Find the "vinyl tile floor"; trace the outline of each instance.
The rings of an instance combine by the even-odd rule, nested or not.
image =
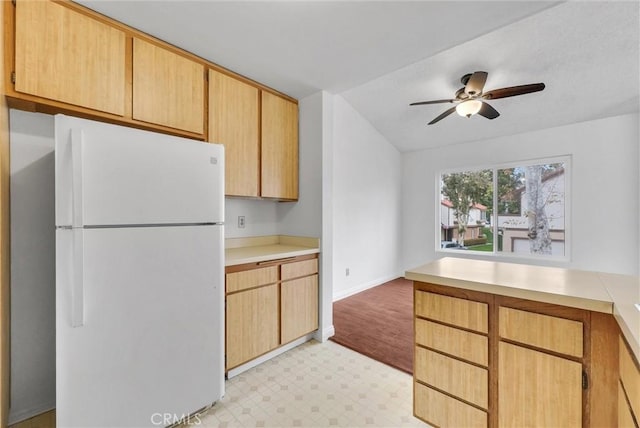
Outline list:
[[[191,426],[224,428],[241,427],[384,427],[392,428],[429,426],[412,416],[412,376],[330,341],[323,343],[310,341],[227,381],[225,396],[207,412],[191,422]]]

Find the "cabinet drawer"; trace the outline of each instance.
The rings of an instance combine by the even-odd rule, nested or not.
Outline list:
[[[284,280],[306,276],[314,274],[318,272],[318,258],[311,259],[302,261],[283,264],[281,267],[281,276],[282,280]]]
[[[488,333],[488,304],[426,292],[420,291],[416,291],[415,300],[415,307],[416,315],[468,329],[484,333]]]
[[[415,373],[416,379],[485,409],[488,409],[488,371],[484,369],[446,356],[420,347],[415,347]]]
[[[636,416],[636,418],[640,417],[640,373],[637,368],[622,336],[619,336],[619,359],[620,379],[626,393],[633,412]]]
[[[419,319],[415,319],[415,337],[416,343],[481,365],[488,366],[488,337],[461,330],[425,320]]]
[[[276,283],[278,280],[278,266],[270,266],[268,267],[231,273],[226,274],[226,292],[230,293],[268,284]]]
[[[436,426],[444,427],[487,427],[487,413],[418,383],[414,383],[414,415]]]
[[[583,326],[581,322],[509,308],[499,307],[499,333],[502,338],[572,356],[583,357]]]

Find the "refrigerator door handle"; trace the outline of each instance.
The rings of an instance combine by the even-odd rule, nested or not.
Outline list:
[[[73,229],[73,247],[71,281],[71,327],[80,327],[84,325],[84,260],[83,233],[83,229]]]
[[[83,150],[84,134],[82,129],[74,128],[71,133],[72,175],[72,227],[83,227],[83,213],[84,209],[83,204],[83,169],[82,154]]]

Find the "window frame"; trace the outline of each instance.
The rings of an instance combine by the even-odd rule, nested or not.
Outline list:
[[[435,251],[438,256],[460,256],[472,258],[485,258],[526,262],[539,261],[567,263],[571,261],[571,248],[572,238],[571,227],[572,221],[571,208],[572,204],[571,185],[572,155],[559,155],[557,156],[504,162],[485,165],[477,165],[443,169],[436,172],[435,180]],[[498,223],[498,199],[497,178],[498,170],[509,168],[522,168],[532,165],[564,163],[564,256],[526,254],[500,251],[497,250]],[[491,169],[493,185],[493,203],[491,221],[491,228],[494,238],[492,251],[461,250],[441,248],[441,216],[442,176],[446,174],[482,171]]]

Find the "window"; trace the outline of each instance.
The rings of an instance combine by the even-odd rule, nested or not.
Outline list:
[[[568,256],[567,240],[568,176],[569,158],[561,158],[531,161],[480,169],[472,169],[443,173],[439,175],[440,190],[437,203],[439,207],[439,249],[445,251],[475,251],[500,255],[563,258]]]

